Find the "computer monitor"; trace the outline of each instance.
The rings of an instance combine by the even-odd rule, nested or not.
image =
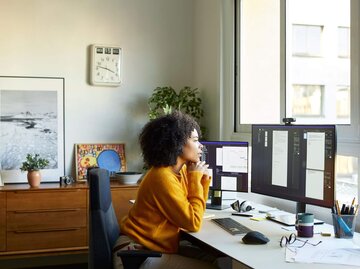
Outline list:
[[[207,204],[207,208],[216,209],[223,209],[230,206],[222,204],[222,191],[244,192],[248,192],[248,142],[230,141],[201,141],[203,148],[202,160],[209,164],[209,170],[212,177],[212,180],[210,184],[210,193],[211,203]]]
[[[305,212],[306,204],[310,204],[329,208],[334,205],[335,167],[336,139],[336,130],[335,125],[252,125],[252,132],[251,179],[251,192],[291,200],[297,202],[296,213]]]

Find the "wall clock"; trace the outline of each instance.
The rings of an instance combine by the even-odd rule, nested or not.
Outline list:
[[[95,45],[91,45],[91,59],[90,78],[90,82],[92,85],[111,86],[117,86],[121,84],[121,68],[122,50],[119,46]]]

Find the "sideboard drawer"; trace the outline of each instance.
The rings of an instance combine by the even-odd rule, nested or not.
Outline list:
[[[47,255],[47,253],[59,253],[75,251],[86,251],[88,247],[88,212],[89,208],[88,193],[88,186],[84,183],[67,186],[61,186],[57,183],[40,184],[39,188],[29,188],[28,184],[16,185],[7,185],[0,188],[0,256],[23,254],[30,255]],[[119,221],[128,211],[132,204],[128,203],[130,199],[136,199],[136,195],[138,190],[138,186],[128,185],[123,185],[116,182],[111,182],[111,189],[114,207]]]
[[[5,192],[0,192],[0,251],[4,251],[6,248],[6,201],[5,203],[6,196]]]
[[[63,209],[28,211],[11,211],[7,213],[7,231],[25,231],[64,228],[82,227],[86,227],[87,223],[87,212],[86,208],[70,208],[68,209]]]
[[[7,193],[7,211],[26,210],[46,209],[61,208],[87,208],[87,201],[86,190],[82,189],[75,189],[73,190],[38,190],[30,191],[32,190],[22,191],[13,191]]]
[[[7,232],[7,251],[37,250],[42,249],[66,248],[69,247],[82,247],[87,246],[87,228],[69,228],[67,229],[41,230],[37,231],[17,232]]]
[[[112,199],[112,201],[116,216],[119,223],[120,223],[123,217],[127,215],[129,210],[132,206],[132,204],[128,201],[131,200],[136,199],[137,192],[138,190],[138,186],[133,186],[135,187],[113,188],[111,189]]]

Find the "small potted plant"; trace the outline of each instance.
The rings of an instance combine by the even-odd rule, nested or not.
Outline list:
[[[40,185],[41,177],[40,169],[44,169],[49,163],[49,161],[43,158],[42,157],[41,159],[39,154],[30,155],[32,154],[27,154],[26,159],[27,160],[23,162],[21,167],[20,168],[21,171],[27,171],[27,178],[30,186],[33,187],[37,187]]]

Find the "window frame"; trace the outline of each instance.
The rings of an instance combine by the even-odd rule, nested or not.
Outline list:
[[[235,30],[239,29],[235,26],[236,18],[235,13],[241,0],[222,0],[221,11],[220,56],[219,54],[220,70],[219,78],[220,86],[219,115],[219,140],[227,140],[248,141],[251,148],[251,125],[242,125],[237,122],[237,118],[235,118],[236,108],[238,104],[236,89],[238,77],[235,72],[239,70],[236,61],[239,56],[235,49],[235,43],[236,39]],[[360,114],[357,106],[360,102],[359,88],[360,74],[360,68],[357,67],[360,61],[360,1],[355,0],[351,0],[351,35],[352,35],[350,47],[352,60],[351,67],[351,84],[354,90],[351,91],[351,125],[337,127],[337,155],[351,156],[357,158],[359,168],[360,166]],[[288,201],[284,202],[268,197],[257,196],[256,194],[249,193],[250,198],[261,203],[266,203],[275,204],[287,210],[292,211]],[[309,206],[309,210],[314,210],[320,218],[331,223],[327,208]],[[285,114],[285,91],[280,93],[281,102],[284,106],[281,110],[281,115]],[[358,184],[358,201],[360,198],[360,184]],[[360,221],[357,220],[356,229],[360,229]],[[280,90],[285,90],[285,84],[283,84]],[[285,53],[285,47],[280,48]],[[284,68],[281,71],[282,75],[285,71]],[[286,5],[282,5],[283,10]],[[249,153],[251,159],[251,149]],[[357,173],[358,178],[360,173]],[[283,2],[286,0],[279,0]]]
[[[222,118],[220,137],[222,139],[243,139],[244,141],[251,142],[251,124],[242,124],[239,122],[240,116],[239,108],[240,100],[240,90],[239,83],[241,78],[239,74],[240,53],[240,19],[239,17],[242,0],[234,0],[232,1],[224,1],[223,6],[223,10],[222,23],[222,68],[222,84],[221,113],[221,120]],[[349,125],[337,125],[337,133],[338,143],[360,143],[360,115],[358,105],[360,103],[359,92],[359,70],[357,67],[360,62],[359,51],[360,53],[360,11],[360,3],[355,0],[351,0],[351,27],[350,31],[351,37],[350,45],[351,55],[351,117]],[[280,12],[284,15],[280,17],[281,33],[280,41],[281,45],[280,96],[280,118],[284,117],[285,113],[285,72],[286,66],[285,61],[286,57],[285,42],[286,21],[285,17],[286,11],[286,0],[280,0]]]

